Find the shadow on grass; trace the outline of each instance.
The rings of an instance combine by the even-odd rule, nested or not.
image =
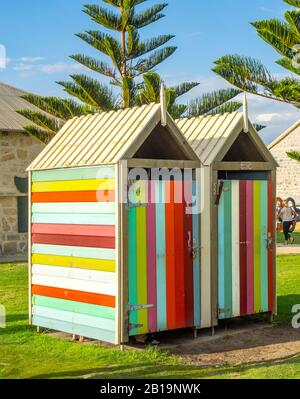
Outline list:
[[[300,306],[300,294],[298,295],[291,295],[279,296],[278,299],[278,315],[275,320],[276,323],[283,324],[290,324],[294,315],[292,311],[293,306],[299,304]],[[299,290],[300,292],[300,288],[299,286]]]

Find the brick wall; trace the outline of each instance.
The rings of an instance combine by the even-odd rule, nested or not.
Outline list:
[[[271,149],[271,152],[280,166],[277,171],[277,195],[283,198],[291,197],[295,198],[296,202],[300,205],[300,163],[292,160],[286,155],[287,152],[292,151],[300,151],[300,125],[295,130],[284,139]]]
[[[23,134],[10,132],[6,133],[0,132],[0,163],[1,167],[0,174],[0,256],[10,254],[23,253],[27,253],[27,234],[18,234],[17,204],[17,196],[21,195],[17,189],[14,182],[14,176],[27,177],[26,169],[35,157],[41,152],[43,145],[36,140]]]

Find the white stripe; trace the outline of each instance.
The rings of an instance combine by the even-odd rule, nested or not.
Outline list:
[[[32,244],[32,253],[35,254],[50,255],[65,256],[69,256],[81,258],[97,259],[108,260],[115,260],[116,256],[116,252],[115,249],[100,248],[80,247],[58,245],[42,244]]]
[[[51,213],[57,214],[61,213],[65,213],[72,214],[72,213],[79,214],[114,214],[116,206],[114,202],[103,202],[87,203],[83,203],[77,202],[79,203],[36,203],[32,204],[32,213],[40,213],[44,214]]]
[[[232,287],[233,317],[237,317],[240,316],[240,229],[239,225],[240,221],[239,192],[239,181],[232,181]]]

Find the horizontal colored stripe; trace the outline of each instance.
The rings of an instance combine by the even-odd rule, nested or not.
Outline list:
[[[40,306],[45,308],[49,308],[71,312],[75,312],[80,314],[84,314],[92,316],[99,317],[106,319],[115,320],[115,316],[116,312],[114,308],[96,305],[89,304],[78,302],[60,299],[40,296],[36,295],[33,295],[32,300],[32,304],[36,306]]]
[[[32,285],[32,294],[35,295],[50,297],[61,299],[86,303],[97,305],[105,306],[115,308],[115,297],[113,296],[106,295],[73,290],[63,289],[53,287],[49,287],[36,285]]]
[[[66,224],[103,225],[115,225],[115,215],[111,214],[32,214],[32,223]]]
[[[47,317],[47,318],[70,323],[73,323],[77,325],[81,325],[109,331],[115,331],[115,321],[113,320],[105,319],[87,315],[54,309],[41,307],[42,306],[32,306],[32,315],[39,317]]]
[[[98,202],[86,204],[87,203],[81,203],[36,203],[32,204],[32,213],[43,214],[60,214],[58,213],[67,214],[65,213],[72,214],[70,213],[77,214],[114,214],[116,209],[115,203],[111,203],[107,202],[104,203]]]
[[[90,281],[73,279],[69,278],[54,277],[47,275],[40,275],[34,274],[32,277],[32,284],[36,285],[45,286],[49,286],[57,288],[79,291],[81,290],[85,292],[115,296],[116,294],[116,284],[95,282]]]
[[[52,170],[34,171],[32,173],[32,181],[35,182],[59,181],[72,180],[83,180],[93,179],[114,178],[115,174],[115,166],[100,166],[102,167],[84,168],[83,167],[77,168],[51,169]]]
[[[97,271],[80,269],[72,268],[66,268],[51,266],[44,265],[40,265],[32,264],[32,275],[39,275],[56,277],[73,279],[87,281],[98,282],[103,283],[116,284],[116,273]]]
[[[71,334],[74,334],[92,339],[99,340],[110,343],[115,344],[115,332],[84,326],[78,325],[71,323],[49,319],[44,317],[33,316],[32,323],[33,325],[57,331],[60,331]]]
[[[85,269],[105,271],[108,272],[115,272],[115,262],[108,260],[102,260],[82,258],[58,256],[42,255],[32,254],[32,264],[39,264],[51,266],[70,267]]]
[[[65,181],[43,182],[32,182],[32,193],[39,192],[54,192],[58,191],[62,192],[69,191],[78,191],[111,190],[115,189],[115,179],[101,179],[99,180],[83,180]]]
[[[49,224],[33,224],[31,229],[32,233],[37,234],[52,234],[59,235],[86,236],[107,237],[115,237],[115,226],[111,225],[95,226],[97,225],[77,225]]]
[[[53,255],[66,256],[70,256],[82,258],[96,259],[115,260],[116,256],[115,249],[101,248],[76,247],[71,246],[39,244],[32,244],[32,253],[35,254]]]
[[[39,234],[32,234],[32,243],[37,244],[59,245],[64,246],[78,246],[94,248],[102,248],[115,249],[115,237],[100,237],[76,236],[66,235],[68,236],[60,235],[56,236],[52,234],[53,235]]]
[[[96,191],[84,191],[62,192],[50,192],[36,193],[32,193],[32,198],[31,196],[32,203],[49,203],[54,202],[58,203],[71,202],[84,202],[88,203],[93,202],[115,202],[115,190],[98,190]]]

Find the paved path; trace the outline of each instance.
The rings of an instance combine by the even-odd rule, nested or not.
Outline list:
[[[21,255],[1,256],[0,254],[0,264],[18,263],[23,263],[27,262],[28,258],[26,254],[19,254]]]
[[[277,248],[277,254],[280,255],[285,255],[300,254],[300,246],[298,245],[290,245],[286,246],[282,245],[278,245]]]

